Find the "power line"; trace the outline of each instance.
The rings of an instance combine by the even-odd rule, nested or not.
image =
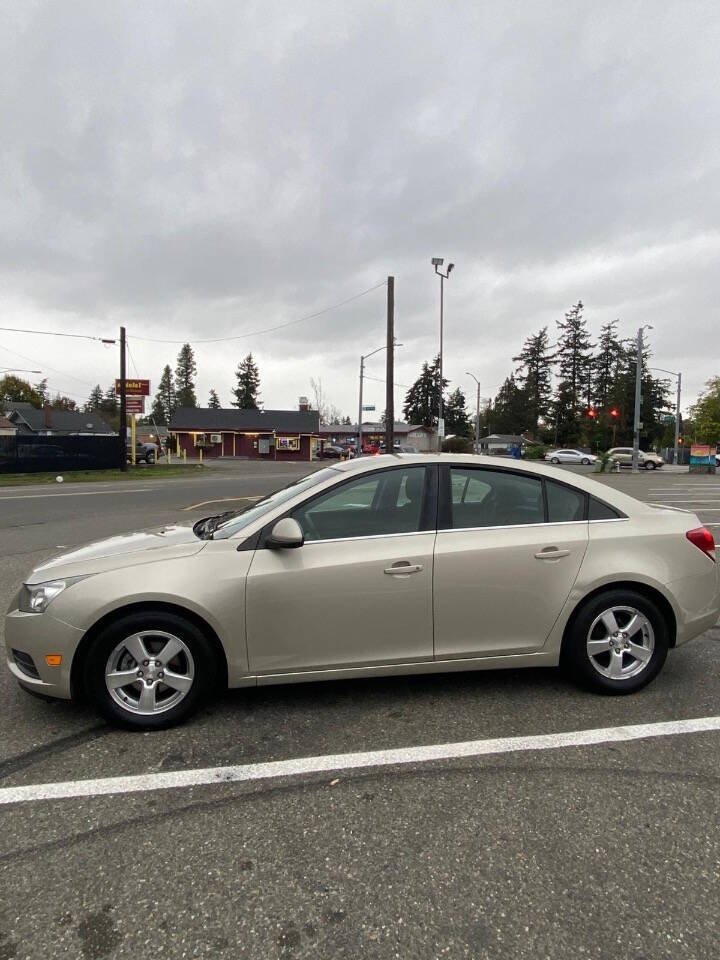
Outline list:
[[[89,382],[70,374],[52,367],[42,361],[10,349],[0,344],[0,348],[6,352],[30,362],[39,364],[49,371],[64,377],[71,379],[88,386],[95,386]]]
[[[348,304],[386,285],[386,280],[374,286],[337,303],[324,308],[312,314],[308,315],[267,328],[246,333],[227,337],[198,339],[188,341],[187,338],[178,340],[137,336],[133,335],[132,339],[138,341],[169,344],[182,344],[189,342],[194,345],[208,343],[217,343],[234,341],[277,331],[318,317],[324,314]]]
[[[17,332],[29,334],[57,336],[67,338],[84,339],[106,343],[113,343],[116,341],[111,338],[104,338],[96,336],[84,334],[66,333],[56,331],[42,330],[35,330],[0,326],[0,330],[8,332]]]

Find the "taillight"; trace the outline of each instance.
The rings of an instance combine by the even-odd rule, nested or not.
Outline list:
[[[713,535],[706,527],[699,527],[686,532],[687,539],[697,547],[714,562],[716,562],[715,543]]]

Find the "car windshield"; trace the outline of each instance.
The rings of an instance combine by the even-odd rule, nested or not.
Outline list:
[[[303,492],[339,475],[340,471],[332,467],[327,467],[297,480],[265,497],[250,507],[228,517],[219,523],[213,530],[213,539],[222,539],[230,537],[269,512]]]

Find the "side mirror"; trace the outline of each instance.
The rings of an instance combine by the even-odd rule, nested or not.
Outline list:
[[[267,541],[267,546],[273,549],[286,548],[297,548],[302,546],[304,542],[304,535],[302,529],[297,521],[290,517],[285,517],[277,522],[274,526]]]

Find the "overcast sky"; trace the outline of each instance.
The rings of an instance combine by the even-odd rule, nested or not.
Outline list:
[[[0,0],[0,176],[0,325],[114,336],[125,323],[137,374],[157,382],[166,361],[174,366],[179,344],[150,343],[138,337],[186,340],[239,335],[297,319],[396,276],[397,381],[409,384],[438,345],[438,285],[429,258],[440,255],[457,264],[446,290],[445,372],[474,398],[473,371],[491,396],[508,372],[525,336],[555,322],[579,298],[594,331],[616,316],[626,336],[648,322],[656,365],[683,371],[689,401],[720,366],[720,203],[719,7],[716,2],[535,2],[267,2],[228,0],[137,2]],[[236,362],[251,349],[257,359],[267,408],[292,408],[315,375],[344,414],[356,412],[358,357],[384,343],[384,287],[344,307],[278,332],[197,348],[199,402],[213,386],[228,406]],[[117,350],[96,343],[0,332],[0,366],[40,367],[52,386],[82,401],[97,380],[105,387],[117,373]],[[385,386],[372,380],[365,396],[383,410]],[[384,377],[383,353],[367,362],[370,375]]]

